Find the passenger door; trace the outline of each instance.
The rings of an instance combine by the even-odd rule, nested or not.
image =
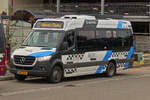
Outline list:
[[[76,53],[76,47],[75,43],[76,39],[75,38],[76,36],[74,31],[70,31],[68,32],[67,32],[64,38],[62,45],[61,44],[60,49],[62,53],[61,56],[62,54],[62,61],[65,65],[69,65],[74,63],[73,55]]]
[[[73,47],[69,47],[65,53],[62,57],[62,60],[64,64],[66,74],[65,72],[65,76],[67,77],[72,76],[76,76],[83,75],[92,74],[96,73],[96,69],[97,70],[99,66],[99,62],[103,59],[105,55],[105,51],[97,51],[97,46],[95,38],[95,30],[91,29],[92,30],[86,29],[81,29],[79,30],[78,30],[75,36],[75,45]]]
[[[100,65],[101,65],[103,60],[106,53],[107,52],[103,50],[103,52],[101,48],[101,50],[98,48],[102,46],[102,44],[98,44],[97,42],[96,33],[96,29],[92,28],[93,29],[88,28],[90,29],[83,29],[78,31],[77,38],[77,48],[78,48],[77,52],[81,53],[83,55],[83,59],[80,61],[80,65],[77,66],[81,68],[79,69],[82,69],[83,72],[81,73],[88,74],[94,74],[98,68],[99,66]]]

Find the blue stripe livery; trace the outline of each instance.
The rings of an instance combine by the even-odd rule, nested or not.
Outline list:
[[[43,51],[45,52],[41,52],[33,53],[27,56],[39,57],[48,56],[54,53],[54,51]]]
[[[118,21],[118,23],[117,28],[120,29],[122,28],[123,22],[122,21]]]
[[[132,55],[134,51],[134,47],[131,47],[129,53],[127,57],[127,59],[131,59]],[[124,70],[127,69],[128,69],[129,63],[128,61],[125,65]]]
[[[104,65],[100,65],[102,66],[98,66],[100,67],[96,70],[96,74],[97,74],[101,73],[104,68]]]
[[[103,61],[107,61],[110,57],[112,53],[112,51],[111,50],[107,51],[107,52],[103,60]],[[96,70],[96,74],[98,74],[102,72],[102,69],[106,68],[103,66],[105,65],[103,65],[99,66],[100,67]]]

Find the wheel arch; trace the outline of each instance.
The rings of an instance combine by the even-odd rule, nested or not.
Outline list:
[[[114,64],[117,69],[117,64],[116,60],[112,59],[111,60],[110,59],[108,63],[110,63],[110,62]]]
[[[58,66],[62,69],[63,75],[64,77],[64,71],[63,62],[61,60],[57,59],[52,63],[52,66],[50,70],[51,70],[56,66]],[[50,71],[50,72],[51,72],[52,71]]]

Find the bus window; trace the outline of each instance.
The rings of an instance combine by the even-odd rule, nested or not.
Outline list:
[[[64,32],[58,31],[54,31],[40,30],[37,30],[33,31],[29,34],[31,34],[30,37],[26,38],[26,39],[23,43],[22,45],[28,46],[32,46],[32,47],[36,46],[41,47],[45,47],[56,48],[57,44],[58,45],[60,38],[63,33]]]
[[[75,32],[71,31],[68,31],[70,32],[66,32],[68,33],[66,34],[64,39],[63,42],[63,46],[61,46],[61,50],[69,50],[74,47],[75,43]]]
[[[71,47],[74,45],[75,37],[75,36],[74,32],[69,32],[67,36],[68,47],[70,48]]]
[[[95,36],[95,31],[86,30],[83,30],[79,31],[79,32],[77,36],[77,44],[79,49],[93,50],[95,50],[96,45]]]
[[[96,33],[96,38],[97,46],[98,50],[104,50],[106,45],[104,38],[105,40],[105,34],[104,30],[97,30]]]
[[[129,30],[124,30],[114,29],[116,30],[112,29],[103,29],[99,30],[96,30],[96,38],[99,50],[102,49],[102,50],[105,49],[123,49],[124,47],[128,47],[132,45],[131,42],[132,44],[131,39],[132,41],[131,36],[131,31]]]
[[[111,30],[101,29],[102,30],[97,30],[96,33],[96,39],[98,44],[97,48],[98,47],[100,51],[102,48],[102,50],[105,49],[111,49],[112,48],[114,43],[113,39],[113,35]]]
[[[110,31],[106,31],[106,38],[108,39],[112,38],[112,32]]]
[[[120,43],[121,41],[121,46],[124,47],[128,47],[132,45],[131,42],[131,31],[129,30],[117,30],[117,37],[119,41]]]

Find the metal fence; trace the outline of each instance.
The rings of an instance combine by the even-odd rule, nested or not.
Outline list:
[[[9,32],[9,33],[12,37],[11,38],[11,51],[12,51],[19,46],[28,34],[31,30],[31,24],[23,21],[10,21]]]
[[[105,15],[128,15],[132,16],[130,15],[139,16],[144,16],[142,15],[146,16],[150,15],[150,3],[148,2],[132,2],[116,3],[110,3],[106,2],[104,7],[105,11]],[[82,13],[86,14],[88,13],[93,14],[97,13],[97,14],[101,12],[101,6],[100,2],[98,3],[91,3],[93,4],[87,3],[61,3],[60,6],[60,12],[65,12],[78,13]],[[27,5],[18,5],[13,8],[14,13],[17,10],[21,9],[25,9],[33,11],[37,10],[44,11],[52,12],[56,12],[57,6],[56,4],[40,4],[38,5],[31,4]]]
[[[132,2],[128,3],[105,3],[104,10],[105,8],[104,13],[106,15],[139,15],[137,16],[141,15],[143,16],[144,15],[149,15],[149,3],[145,2]],[[66,12],[70,11],[68,12],[84,13],[100,13],[101,11],[101,7],[100,3],[98,4],[90,4],[82,3],[84,4],[80,3],[82,4],[61,4],[60,9],[61,12]],[[56,8],[56,5],[54,5],[51,7],[54,12]]]
[[[150,3],[146,2],[132,2],[128,3],[105,3],[105,15],[109,15],[126,16],[150,16]],[[62,3],[60,6],[60,12],[75,14],[100,14],[101,10],[101,6],[100,3],[91,3],[93,4],[85,3]],[[31,29],[31,24],[23,21],[18,21],[14,20],[16,21],[10,21],[10,27],[9,34],[12,34],[13,38],[11,40],[12,47],[12,51],[22,42]],[[56,4],[44,5],[43,4],[37,5],[30,4],[28,5],[20,5],[22,6],[17,5],[17,6],[13,8],[13,12],[18,11],[16,10],[24,9],[28,10],[32,12],[33,11],[37,11],[43,13],[52,14],[56,12]],[[150,39],[148,35],[145,42],[143,42],[141,40],[143,38],[137,37],[136,38],[137,43],[136,45],[137,51],[150,50],[150,48],[148,48],[147,43],[150,43],[146,41],[149,41]],[[141,45],[143,49],[139,49],[137,48],[141,48]],[[147,48],[144,47],[146,47],[147,45]],[[138,42],[140,41],[142,42]]]

